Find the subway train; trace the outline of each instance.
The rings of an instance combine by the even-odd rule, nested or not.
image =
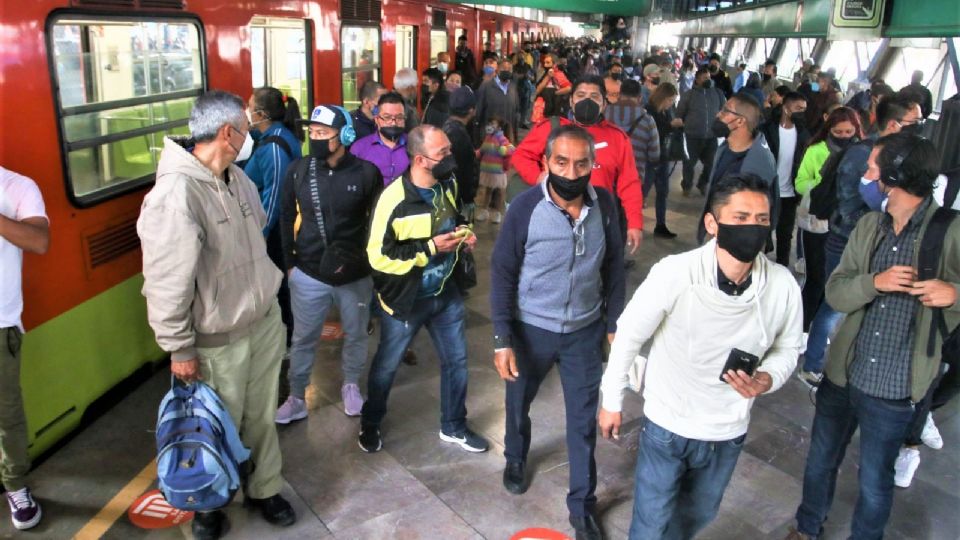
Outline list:
[[[49,253],[41,257],[26,255],[23,322],[28,330],[22,356],[22,385],[30,432],[31,455],[36,456],[74,429],[95,400],[144,365],[164,358],[145,319],[139,244],[135,226],[141,201],[152,183],[164,135],[186,133],[191,102],[206,89],[224,89],[246,97],[255,86],[272,85],[297,98],[304,115],[317,103],[341,103],[353,109],[361,82],[372,78],[391,85],[393,74],[403,66],[421,71],[436,61],[437,52],[454,50],[457,37],[464,34],[480,65],[481,44],[491,43],[496,51],[509,53],[523,41],[557,37],[558,29],[547,24],[461,5],[417,0],[254,0],[242,2],[166,0],[44,0],[4,3],[2,10],[0,60],[0,164],[35,180],[42,191],[53,234]]]

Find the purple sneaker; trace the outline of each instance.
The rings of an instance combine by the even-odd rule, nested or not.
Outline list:
[[[30,492],[29,488],[24,488],[14,492],[8,492],[5,494],[11,513],[11,519],[15,527],[19,530],[24,530],[29,529],[35,526],[40,522],[42,514],[40,505],[34,500]]]
[[[357,384],[349,383],[343,385],[341,391],[344,407],[344,411],[347,416],[355,417],[360,415],[364,401]]]

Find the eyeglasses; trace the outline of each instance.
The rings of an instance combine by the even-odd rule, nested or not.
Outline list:
[[[583,224],[582,222],[576,224],[573,228],[575,248],[575,256],[583,256],[585,252],[585,246]]]
[[[730,114],[739,117],[743,117],[745,116],[737,112],[724,107],[725,108],[722,108],[720,112],[723,113]]]
[[[396,115],[392,116],[386,115],[378,115],[378,118],[385,123],[390,124],[397,124],[404,123],[405,119],[405,115]]]

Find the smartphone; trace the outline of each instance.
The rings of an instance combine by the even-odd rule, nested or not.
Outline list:
[[[750,353],[734,348],[729,354],[719,378],[723,382],[728,382],[722,377],[730,370],[742,370],[752,377],[760,362],[759,357]]]
[[[468,228],[462,228],[453,232],[453,236],[460,238],[464,238],[468,237],[474,233]]]

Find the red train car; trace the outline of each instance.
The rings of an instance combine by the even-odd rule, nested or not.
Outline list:
[[[49,252],[42,257],[25,255],[24,274],[26,336],[23,351],[22,380],[33,454],[39,453],[74,428],[92,402],[143,364],[163,358],[146,323],[144,302],[141,296],[141,257],[135,224],[142,198],[152,183],[163,135],[185,133],[192,101],[205,90],[217,87],[246,97],[255,86],[273,85],[298,98],[305,113],[317,102],[356,104],[357,83],[369,77],[392,84],[392,74],[400,67],[427,68],[440,50],[452,50],[457,36],[466,32],[471,48],[479,55],[484,32],[501,39],[500,51],[512,51],[521,32],[542,35],[556,31],[543,24],[457,5],[413,0],[254,0],[242,2],[170,0],[36,0],[4,4],[0,33],[0,165],[35,179],[44,196],[53,236]]]

